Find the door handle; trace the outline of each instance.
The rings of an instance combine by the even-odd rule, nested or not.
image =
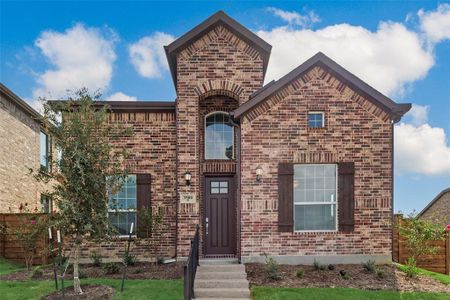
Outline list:
[[[208,230],[209,232],[208,228],[209,230],[209,221],[207,217],[205,220],[205,232],[207,236],[208,234]]]

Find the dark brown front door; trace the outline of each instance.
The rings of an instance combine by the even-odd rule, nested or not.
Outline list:
[[[235,206],[233,178],[229,177],[207,177],[205,180],[205,216],[204,220],[205,246],[205,252],[207,255],[228,254],[236,254],[236,206]]]

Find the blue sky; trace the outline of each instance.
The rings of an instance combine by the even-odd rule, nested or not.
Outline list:
[[[199,1],[195,2],[173,1],[77,1],[0,1],[0,81],[35,107],[40,106],[36,99],[40,96],[60,98],[66,90],[82,85],[102,90],[105,99],[122,100],[175,100],[175,92],[161,47],[187,31],[218,10],[223,10],[273,45],[267,80],[278,78],[318,51],[322,51],[358,76],[396,101],[414,103],[413,110],[396,127],[395,210],[409,211],[413,209],[420,210],[441,190],[450,186],[450,148],[448,140],[450,133],[450,8],[449,2],[419,1],[382,1],[368,2],[322,1],[318,2],[298,1]]]

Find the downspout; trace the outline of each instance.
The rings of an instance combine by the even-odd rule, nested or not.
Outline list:
[[[179,219],[179,190],[178,192],[179,187],[178,183],[179,183],[178,177],[179,165],[179,157],[178,136],[178,131],[179,127],[178,122],[178,98],[176,98],[175,103],[176,101],[175,109],[175,113],[176,135],[176,160],[175,158],[176,165],[176,169],[175,173],[176,177],[176,183],[175,187],[176,191],[176,200],[175,198],[176,206],[176,223],[175,242],[175,258],[178,258],[178,241]]]
[[[393,259],[394,247],[393,238],[394,240],[394,227],[395,223],[394,208],[394,127],[395,121],[391,119],[391,179],[392,177],[391,184],[391,225],[391,260]]]
[[[237,242],[238,244],[236,249],[239,253],[238,259],[240,263],[242,254],[241,251],[241,235],[242,231],[241,224],[241,133],[240,122],[234,119],[232,113],[229,113],[229,122],[237,131],[236,153],[237,159],[236,173],[237,175],[237,188],[236,207],[237,211],[236,215],[237,219],[237,231],[238,237]]]

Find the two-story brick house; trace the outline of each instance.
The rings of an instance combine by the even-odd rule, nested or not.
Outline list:
[[[159,242],[159,255],[181,258],[188,256],[190,241],[198,223],[201,229],[201,255],[207,257],[237,257],[243,262],[262,261],[264,252],[285,263],[308,263],[319,257],[322,262],[359,263],[370,258],[382,262],[391,261],[391,228],[393,200],[393,125],[410,109],[410,104],[397,104],[368,85],[323,54],[318,53],[277,81],[263,85],[272,46],[222,12],[218,12],[165,48],[177,96],[176,102],[110,102],[112,123],[131,125],[135,131],[134,137],[115,142],[117,146],[129,149],[130,179],[117,197],[124,204],[122,215],[111,215],[112,222],[125,234],[131,222],[139,222],[136,211],[147,206],[165,211]],[[109,243],[103,247],[91,245],[84,250],[95,248],[98,253],[111,255],[113,249],[122,249],[123,243]],[[145,258],[145,250],[137,240],[135,251]]]
[[[44,193],[46,188],[45,184],[37,182],[30,172],[30,169],[36,170],[40,168],[48,171],[51,166],[49,161],[51,149],[51,137],[48,136],[40,114],[4,85],[0,82],[0,213],[14,213],[23,212],[27,210],[33,212],[37,211],[48,212],[52,209],[51,203]],[[22,204],[23,210],[20,210]]]

